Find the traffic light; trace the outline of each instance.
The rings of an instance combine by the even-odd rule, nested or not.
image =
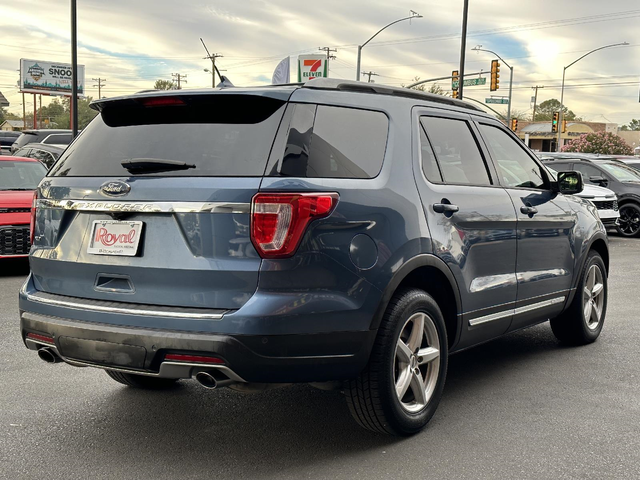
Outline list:
[[[559,112],[555,112],[553,113],[552,126],[552,133],[557,133],[558,131],[559,116]]]
[[[567,129],[567,120],[565,119],[563,119],[562,124],[562,128],[561,133],[566,133]]]
[[[457,89],[452,91],[452,98],[456,99],[460,97],[458,95],[458,91]]]
[[[453,97],[457,99],[457,91],[459,87],[459,73],[456,69],[455,71],[452,71],[452,90],[455,92],[456,96]],[[458,83],[456,86],[456,82]]]
[[[510,127],[513,132],[516,132],[518,127],[518,119],[516,118],[512,118]]]
[[[494,91],[498,90],[499,86],[499,78],[500,64],[498,60],[493,60],[491,63],[491,74],[490,87],[490,91]]]

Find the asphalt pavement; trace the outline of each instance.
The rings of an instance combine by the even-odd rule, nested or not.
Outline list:
[[[352,421],[342,394],[299,385],[246,396],[227,389],[207,391],[192,381],[181,381],[175,389],[162,392],[139,391],[117,384],[97,369],[45,364],[21,344],[16,294],[28,271],[24,262],[0,262],[0,479],[95,479],[232,478],[351,479],[444,478],[448,479],[541,478],[640,478],[640,322],[638,316],[640,300],[640,241],[612,237],[608,312],[601,337],[595,344],[578,348],[559,347],[547,323],[515,333],[451,357],[448,377],[440,407],[426,430],[410,438],[385,437],[361,429]]]

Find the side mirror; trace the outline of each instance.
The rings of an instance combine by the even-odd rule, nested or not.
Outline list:
[[[583,191],[584,188],[582,175],[578,172],[574,171],[557,172],[557,182],[553,182],[553,190],[560,193],[569,195],[573,194],[577,194]]]
[[[593,183],[606,186],[607,182],[608,183],[606,179],[604,177],[600,176],[590,176],[589,179],[590,182]]]

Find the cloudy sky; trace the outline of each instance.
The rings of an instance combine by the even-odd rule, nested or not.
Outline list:
[[[87,94],[97,96],[92,78],[107,78],[103,96],[114,96],[151,88],[156,79],[171,79],[171,73],[187,74],[187,88],[210,86],[212,77],[203,68],[211,67],[198,37],[202,37],[211,51],[224,55],[217,64],[236,85],[268,84],[276,64],[284,57],[292,56],[292,67],[299,53],[317,53],[319,47],[329,46],[338,50],[330,66],[331,77],[354,79],[357,46],[385,24],[408,15],[411,8],[425,18],[396,24],[383,32],[363,50],[362,70],[377,72],[376,82],[394,85],[407,84],[416,76],[424,79],[450,75],[459,63],[462,0],[354,0],[344,1],[243,0],[193,1],[143,0],[78,0],[79,63],[86,65]],[[626,41],[631,45],[595,53],[567,70],[566,104],[577,114],[590,121],[608,121],[622,124],[640,116],[639,90],[640,76],[640,3],[636,0],[470,0],[466,71],[489,70],[492,55],[469,51],[478,44],[495,51],[514,66],[514,109],[530,113],[531,86],[540,85],[538,102],[559,97],[563,67],[590,50],[603,45]],[[20,58],[70,62],[68,0],[19,0],[0,3],[0,91],[11,101],[10,111],[22,113],[21,97],[16,86]],[[465,88],[465,94],[481,101],[489,95],[488,87]],[[502,67],[500,94],[508,93],[508,68]],[[28,97],[27,108],[32,108],[32,96]]]

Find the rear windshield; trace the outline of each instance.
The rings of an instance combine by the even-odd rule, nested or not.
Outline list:
[[[0,191],[15,190],[34,190],[47,172],[46,168],[38,162],[18,161],[0,161]]]
[[[177,104],[160,106],[149,104],[143,99],[107,105],[60,158],[51,171],[49,176],[121,176],[130,174],[122,165],[122,161],[133,161],[184,162],[195,167],[184,170],[172,170],[159,172],[135,173],[146,176],[262,176],[264,172],[273,141],[285,108],[283,101],[267,97],[229,94],[218,94],[206,96],[177,97]]]

